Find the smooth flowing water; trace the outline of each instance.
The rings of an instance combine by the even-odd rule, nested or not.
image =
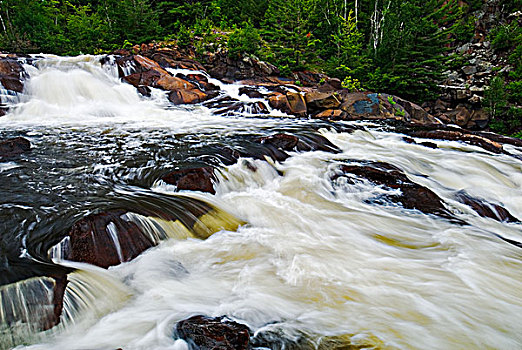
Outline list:
[[[455,199],[459,191],[502,205],[516,217],[522,218],[522,161],[457,142],[437,141],[437,150],[404,142],[402,136],[378,125],[359,123],[356,130],[348,133],[328,122],[287,118],[219,117],[203,106],[171,107],[162,91],[154,90],[151,98],[141,97],[131,85],[121,83],[111,65],[101,66],[97,57],[82,56],[73,58],[47,57],[26,68],[31,77],[26,83],[24,94],[7,116],[0,118],[0,139],[22,135],[31,141],[32,151],[15,160],[0,162],[1,273],[7,276],[0,292],[2,312],[24,299],[24,288],[44,292],[52,282],[43,279],[7,284],[24,271],[15,263],[22,258],[49,259],[75,269],[67,289],[61,326],[19,341],[8,329],[0,333],[5,348],[24,342],[27,349],[187,349],[187,344],[172,337],[176,322],[192,315],[229,316],[258,333],[276,334],[290,341],[304,337],[319,347],[323,339],[335,339],[347,348],[408,349],[522,349],[522,250],[497,236],[521,242],[522,224],[501,222],[482,217]],[[215,195],[185,192],[185,196],[206,202],[246,222],[234,231],[221,230],[205,240],[167,231],[176,229],[164,222],[162,242],[131,261],[105,270],[87,265],[62,261],[56,247],[76,219],[105,207],[168,206],[176,198],[175,188],[158,180],[169,170],[187,165],[220,164],[215,152],[225,146],[240,147],[253,138],[281,132],[301,134],[318,131],[343,151],[337,154],[318,151],[293,154],[283,163],[244,159],[235,164],[221,167]],[[385,161],[402,169],[409,179],[431,189],[444,200],[448,210],[468,225],[463,225],[391,203],[371,201],[390,189],[363,181],[330,180],[340,166],[359,160]]]

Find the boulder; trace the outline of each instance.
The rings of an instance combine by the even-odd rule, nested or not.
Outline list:
[[[350,119],[371,118],[376,118],[383,119],[379,108],[380,102],[377,93],[370,93],[356,92],[354,93],[342,93],[342,103],[340,108],[347,113]]]
[[[169,101],[176,105],[183,104],[192,104],[199,103],[211,98],[211,95],[207,95],[207,94],[198,89],[174,89],[170,91],[168,97]]]
[[[21,93],[24,87],[23,80],[27,78],[27,74],[23,68],[22,64],[15,58],[5,57],[7,58],[0,58],[0,83],[5,89]]]
[[[232,321],[225,317],[210,317],[199,315],[177,322],[175,329],[175,333],[177,337],[186,341],[189,345],[189,349],[195,350],[198,349],[231,350],[246,350],[250,349],[250,335],[249,328],[245,325]]]
[[[162,177],[162,181],[176,186],[177,190],[185,190],[206,192],[208,193],[215,194],[214,184],[217,180],[215,175],[215,171],[213,167],[201,167],[199,168],[192,168],[177,170],[171,172]]]
[[[275,93],[271,94],[268,98],[269,105],[274,109],[276,109],[288,114],[292,114],[290,112],[290,107],[289,102],[286,95],[279,93]]]
[[[508,222],[519,223],[520,221],[515,217],[506,209],[500,205],[493,203],[487,201],[482,199],[475,198],[462,191],[456,194],[456,198],[462,203],[467,205],[473,209],[476,213],[483,217],[491,218],[497,221],[504,222]]]
[[[320,92],[316,90],[305,94],[305,98],[307,106],[308,106],[309,110],[315,110],[336,109],[340,107],[341,103],[336,92]]]
[[[412,131],[408,132],[409,136],[421,138],[438,139],[448,140],[453,141],[461,141],[473,145],[481,147],[484,149],[497,154],[505,152],[501,144],[497,142],[482,136],[473,134],[466,130],[458,131],[460,130],[445,130],[437,129],[435,130],[420,130]]]
[[[305,116],[307,113],[307,108],[305,100],[302,94],[295,92],[287,92],[286,95],[288,102],[290,113],[291,114],[298,116]]]
[[[359,164],[341,165],[338,173],[332,176],[332,181],[348,174],[354,175],[357,177],[364,178],[377,185],[383,185],[391,189],[399,189],[401,193],[392,195],[384,195],[378,199],[382,198],[394,203],[400,204],[406,209],[415,209],[427,214],[433,214],[450,220],[454,222],[463,223],[455,218],[453,214],[444,207],[442,199],[431,190],[412,181],[399,168],[387,163],[370,161]],[[348,178],[349,182],[354,183],[354,178]],[[379,201],[374,202],[379,203]]]
[[[89,215],[76,222],[72,227],[68,235],[70,238],[68,256],[64,257],[68,260],[88,263],[94,265],[105,268],[129,261],[136,257],[141,253],[154,245],[146,233],[145,233],[134,223],[123,218],[127,211],[120,209],[116,209],[96,214]]]
[[[239,95],[245,95],[251,98],[263,98],[264,96],[256,87],[248,86],[244,86],[239,89]]]
[[[6,140],[0,141],[0,159],[5,158],[17,156],[30,150],[31,148],[30,142],[26,139],[22,137],[18,137],[12,138]]]
[[[277,134],[260,138],[259,142],[264,145],[270,145],[282,150],[289,151],[294,150],[300,140],[297,136],[283,133],[279,133]]]

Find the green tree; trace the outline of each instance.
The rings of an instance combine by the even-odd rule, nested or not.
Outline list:
[[[269,43],[273,62],[277,64],[284,72],[288,73],[293,70],[300,70],[305,68],[310,64],[316,62],[318,58],[315,49],[318,42],[313,33],[313,24],[310,19],[310,15],[315,12],[315,0],[271,0],[265,14],[265,19],[262,25],[262,32],[263,36]]]

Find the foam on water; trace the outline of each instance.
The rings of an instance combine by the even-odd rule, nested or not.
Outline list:
[[[70,323],[56,334],[38,344],[19,348],[35,349],[187,349],[187,343],[173,339],[175,322],[195,314],[214,316],[226,315],[248,325],[255,331],[275,330],[291,338],[304,333],[312,339],[334,336],[353,344],[372,344],[377,348],[426,349],[516,349],[522,347],[522,276],[522,250],[500,239],[497,235],[522,242],[522,225],[503,223],[480,216],[456,200],[455,194],[463,189],[472,196],[502,205],[518,218],[522,218],[522,162],[510,156],[493,154],[476,147],[457,142],[437,141],[439,148],[433,149],[403,142],[402,135],[372,130],[344,133],[322,130],[323,135],[343,150],[341,154],[321,152],[295,153],[283,163],[241,159],[234,165],[221,169],[215,196],[200,193],[190,195],[203,199],[245,221],[237,231],[223,229],[202,241],[164,223],[137,216],[130,218],[161,232],[172,230],[173,234],[152,235],[160,244],[130,262],[110,268],[103,277],[121,286],[121,299],[110,311],[97,313],[87,322]],[[135,91],[95,65],[95,58],[85,57],[68,62],[67,69],[42,65],[27,84],[28,100],[2,120],[39,126],[74,123],[88,127],[91,122],[129,123],[154,128],[189,129],[195,133],[207,127],[225,134],[241,128],[287,124],[296,127],[290,120],[282,121],[216,117],[203,108],[163,110],[161,102],[139,98]],[[331,180],[340,164],[359,160],[387,161],[402,169],[411,180],[429,188],[441,197],[449,210],[469,225],[458,225],[442,218],[403,208],[392,203],[376,204],[371,199],[391,190],[362,181],[354,185],[342,180]],[[152,190],[171,194],[173,187],[157,181]],[[96,304],[98,299],[91,298],[89,303]],[[54,85],[45,89],[50,80]]]

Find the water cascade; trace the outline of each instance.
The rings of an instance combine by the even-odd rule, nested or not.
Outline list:
[[[417,142],[405,142],[404,134],[387,124],[368,122],[337,122],[254,115],[219,115],[211,105],[171,106],[164,91],[152,88],[148,98],[120,80],[114,63],[100,64],[100,57],[84,56],[69,58],[46,56],[24,66],[29,75],[22,94],[11,96],[0,89],[1,102],[12,107],[0,121],[0,139],[22,136],[31,141],[31,151],[14,158],[0,160],[1,217],[0,264],[0,349],[118,349],[187,349],[187,343],[175,338],[175,323],[194,315],[224,316],[250,327],[253,347],[316,349],[351,348],[400,349],[516,349],[522,347],[522,248],[522,167],[520,147],[506,145],[507,153],[494,153],[476,145],[455,141],[431,140],[436,147],[428,148]],[[258,150],[257,139],[278,133],[290,134],[309,141],[314,134],[328,139],[337,150],[288,151],[289,158],[281,162],[266,156],[248,156],[249,150]],[[194,166],[214,166],[214,194],[181,190],[161,179],[171,171]],[[74,245],[98,240],[96,218],[104,215],[104,248],[112,247],[116,262],[102,268],[79,262],[69,263]],[[63,308],[54,327],[37,323],[56,315],[52,305],[58,282],[42,269],[43,265],[62,269],[67,281],[63,291]],[[147,249],[142,253],[126,259],[124,233],[137,229]],[[442,207],[432,211],[409,205],[403,195],[413,188]],[[461,199],[465,196],[489,208],[492,216],[479,215],[478,210]],[[238,96],[237,87],[221,83],[220,93]],[[377,180],[383,173],[395,175],[394,186]],[[362,176],[358,169],[371,169],[373,176]],[[223,161],[232,152],[239,154],[233,162]],[[510,213],[510,219],[502,219],[502,209]],[[243,102],[261,102],[242,95]],[[92,235],[74,237],[73,232]]]

